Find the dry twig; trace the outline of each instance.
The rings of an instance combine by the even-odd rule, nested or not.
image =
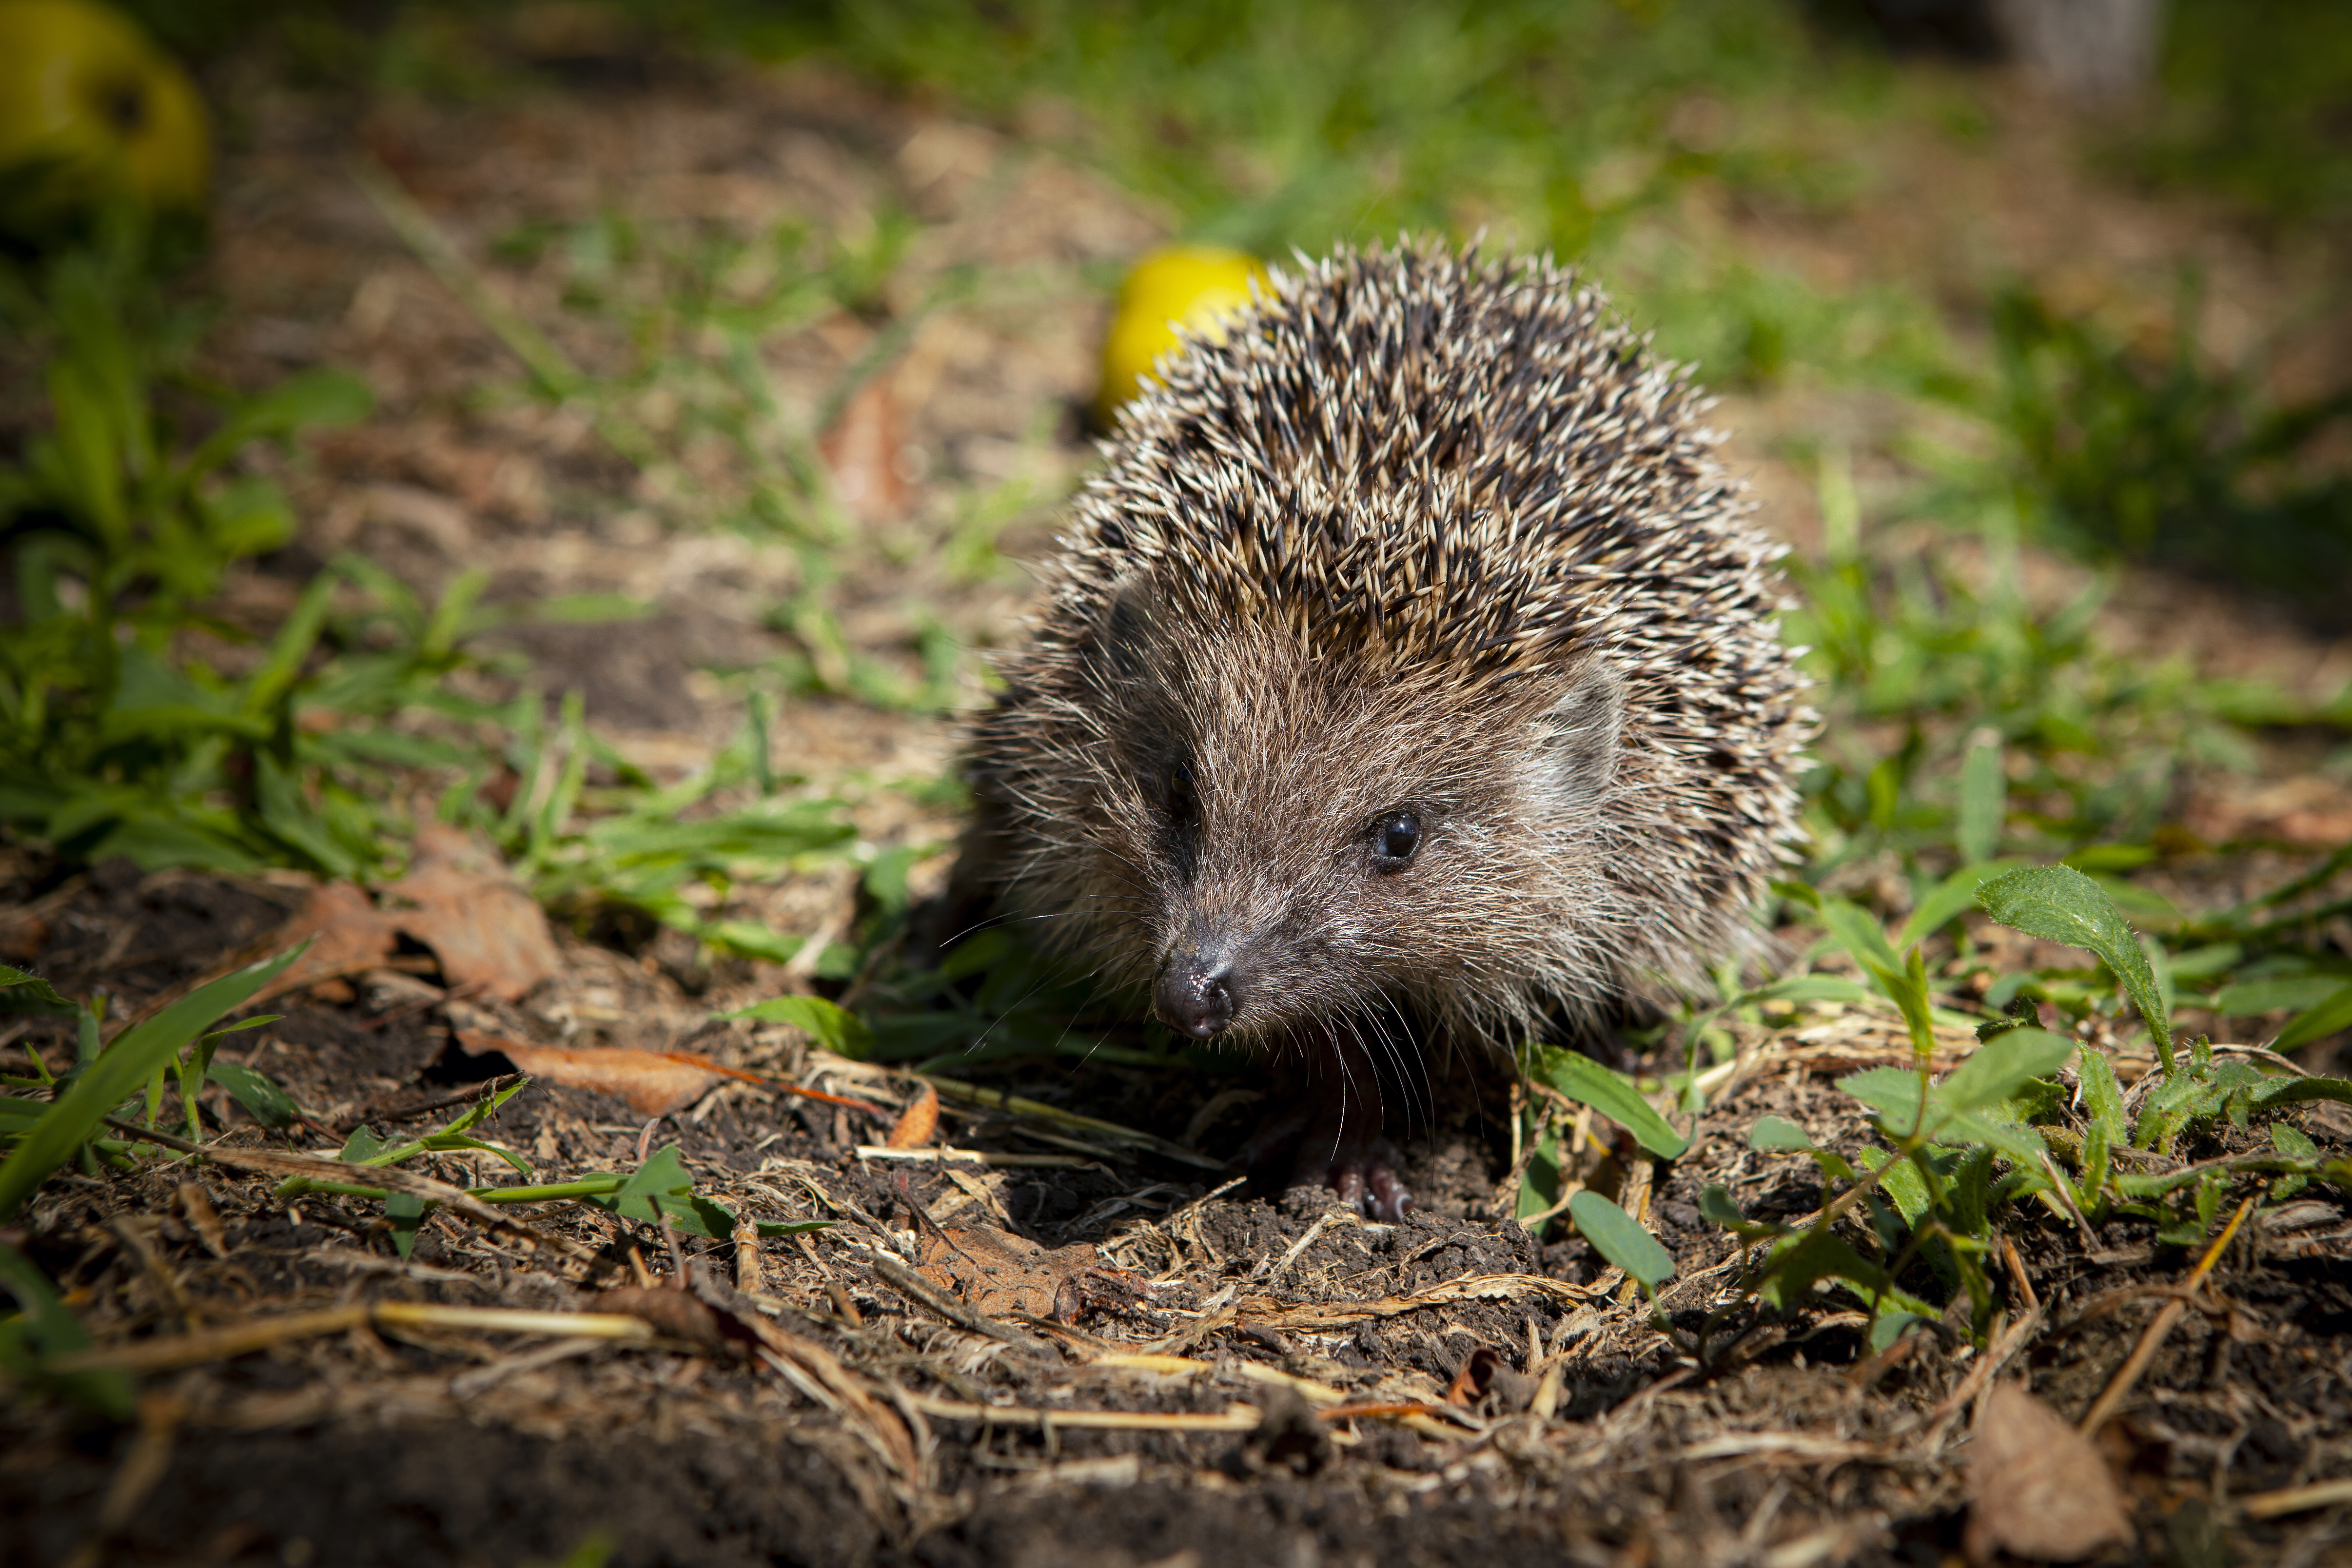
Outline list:
[[[2086,1436],[2094,1435],[2127,1395],[2167,1336],[2188,1310],[2187,1295],[2204,1281],[2255,1204],[2255,1195],[2244,1199],[2218,1238],[2210,1245],[2185,1283],[2182,1295],[2166,1303],[2146,1330],[2126,1363],[2084,1417],[2079,1429]]]

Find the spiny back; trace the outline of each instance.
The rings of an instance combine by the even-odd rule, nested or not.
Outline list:
[[[1705,460],[1711,441],[1688,384],[1610,315],[1601,293],[1546,262],[1500,263],[1424,247],[1387,254],[1343,253],[1278,281],[1253,321],[1170,364],[1165,385],[1130,406],[1109,468],[1086,489],[1068,540],[1060,598],[1082,607],[1128,574],[1172,555],[1182,562],[1186,604],[1203,615],[1251,614],[1273,606],[1334,644],[1370,640],[1398,662],[1433,661],[1464,684],[1555,665],[1576,639],[1600,637],[1626,585],[1697,573],[1719,588],[1751,589],[1769,552],[1732,526],[1731,493]]]

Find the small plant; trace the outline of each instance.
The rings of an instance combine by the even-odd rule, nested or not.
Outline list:
[[[53,1098],[46,1101],[16,1096],[0,1097],[0,1140],[9,1151],[0,1164],[0,1223],[11,1217],[55,1169],[76,1160],[130,1167],[136,1154],[159,1152],[155,1146],[100,1134],[107,1122],[144,1103],[146,1125],[153,1127],[166,1093],[167,1075],[178,1078],[189,1127],[196,1127],[195,1089],[213,1068],[213,1049],[221,1037],[265,1019],[213,1031],[216,1020],[236,1010],[299,956],[300,947],[208,983],[101,1045],[98,1013],[69,1003],[39,977],[0,964],[0,1004],[14,1011],[68,1015],[77,1020],[79,1059],[69,1071],[52,1077],[37,1054],[37,1080],[8,1080],[15,1088],[50,1088]],[[219,1078],[235,1094],[241,1089],[264,1105],[263,1120],[285,1100],[275,1085],[248,1069],[240,1079]]]
[[[0,631],[0,816],[74,854],[124,854],[147,861],[251,866],[268,857],[270,804],[299,785],[289,770],[295,690],[327,611],[322,591],[306,598],[254,668],[240,679],[217,673],[180,646],[190,630],[229,631],[200,613],[231,565],[286,543],[294,525],[285,497],[273,481],[237,461],[253,444],[358,417],[369,407],[365,387],[337,372],[309,372],[247,397],[208,384],[187,368],[196,321],[163,308],[136,237],[110,228],[101,242],[56,255],[37,279],[10,277],[5,313],[44,353],[51,425],[0,470],[0,533],[18,603]]]
[[[2010,1206],[2034,1201],[2063,1223],[2094,1228],[2121,1215],[2153,1223],[2160,1244],[2189,1246],[2205,1237],[2234,1182],[2260,1178],[2273,1205],[2317,1179],[2352,1189],[2352,1162],[2330,1161],[2281,1113],[2318,1099],[2352,1104],[2352,1081],[2263,1070],[2245,1060],[2221,1058],[2201,1036],[2182,1052],[2171,1034],[2171,979],[2163,949],[2135,933],[2097,880],[2064,866],[1971,868],[1916,911],[1896,949],[1874,917],[1851,901],[1793,884],[1783,890],[1810,910],[1867,980],[1801,973],[1740,994],[1706,1017],[1763,1002],[1875,1002],[1901,1016],[1913,1046],[1912,1067],[1871,1068],[1840,1079],[1837,1087],[1861,1103],[1881,1142],[1848,1155],[1819,1144],[1793,1122],[1768,1114],[1749,1130],[1753,1148],[1809,1156],[1834,1190],[1807,1225],[1750,1221],[1721,1185],[1706,1189],[1699,1210],[1754,1248],[1743,1289],[1773,1309],[1792,1308],[1829,1283],[1851,1292],[1871,1315],[1870,1347],[1883,1350],[1912,1322],[1942,1318],[1941,1294],[1960,1294],[1979,1333],[1990,1315],[1994,1251]],[[1942,1079],[1933,1072],[1937,1025],[1962,1022],[1932,995],[1923,942],[1971,905],[2028,935],[2087,950],[2098,962],[2078,999],[2085,1017],[2102,1014],[2089,993],[2120,994],[2137,1011],[2157,1056],[2153,1080],[2126,1098],[2099,1047],[2036,1026],[2036,1002],[2011,999],[2009,1012],[1978,1026],[1979,1046]],[[1672,1261],[1635,1220],[1599,1194],[1565,1186],[1561,1110],[1531,1106],[1518,1208],[1523,1223],[1539,1225],[1564,1210],[1596,1250],[1654,1293]],[[1566,1106],[1587,1106],[1624,1128],[1648,1158],[1671,1162],[1689,1145],[1633,1080],[1571,1053],[1532,1047],[1527,1077]],[[2222,1123],[2267,1129],[2267,1148],[2188,1163],[2177,1152],[2183,1138]],[[2298,1027],[2327,1027],[2352,1005],[2332,991]],[[1705,1018],[1690,1022],[1695,1058],[1676,1098],[1700,1108],[1696,1048]],[[2326,881],[2324,872],[2283,890],[2286,898]],[[2057,1077],[2072,1061],[2078,1091],[2072,1097]],[[1922,1263],[1935,1283],[1909,1278]]]
[[[2093,952],[2139,1014],[2158,1055],[2157,1081],[2128,1117],[2111,1064],[2098,1048],[2008,1016],[1980,1026],[1979,1048],[1940,1081],[1930,1071],[1935,1038],[1923,952],[1916,944],[1899,958],[1870,916],[1841,900],[1818,900],[1823,923],[1905,1018],[1914,1043],[1914,1068],[1874,1068],[1840,1080],[1838,1088],[1864,1102],[1885,1145],[1846,1161],[1778,1118],[1761,1118],[1750,1134],[1757,1148],[1809,1153],[1829,1181],[1848,1184],[1804,1229],[1747,1221],[1720,1187],[1708,1190],[1703,1212],[1762,1248],[1750,1271],[1750,1289],[1769,1304],[1786,1307],[1827,1278],[1858,1295],[1872,1314],[1874,1349],[1892,1342],[1907,1320],[1937,1312],[1896,1284],[1918,1257],[1967,1295],[1979,1331],[1991,1304],[1989,1261],[2005,1205],[2037,1198],[2063,1220],[2094,1226],[2118,1213],[2158,1222],[2159,1241],[2187,1246],[2207,1235],[2221,1196],[2239,1176],[2270,1177],[2273,1202],[2312,1179],[2352,1183],[2352,1164],[2321,1162],[2312,1142],[2276,1114],[2319,1098],[2352,1103],[2352,1083],[2332,1079],[2266,1074],[2242,1060],[2219,1061],[2201,1037],[2181,1058],[2171,1037],[2168,1002],[2147,948],[2095,880],[2062,866],[2021,868],[1983,881],[1974,901],[2001,924]],[[2259,1117],[2269,1126],[2272,1150],[2156,1172],[2123,1168],[2114,1152],[2135,1148],[2170,1159],[2182,1134],[2224,1118],[2243,1128]],[[1876,1244],[1873,1258],[1832,1227],[1857,1208]],[[2074,1059],[2084,1114],[2077,1126],[2055,1074]],[[2070,1179],[2053,1157],[2054,1148],[2076,1173]]]

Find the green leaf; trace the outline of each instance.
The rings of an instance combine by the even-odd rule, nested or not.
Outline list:
[[[75,1005],[61,995],[41,976],[0,963],[0,1011],[71,1014],[79,1012]]]
[[[1972,865],[1989,861],[1997,851],[1999,837],[2005,819],[2007,782],[1999,738],[1981,739],[1970,746],[1962,765],[1956,838],[1956,847],[1964,864]]]
[[[0,1220],[11,1216],[57,1166],[67,1162],[121,1101],[225,1014],[238,1007],[292,963],[310,945],[307,941],[286,952],[210,983],[121,1034],[85,1068],[5,1162],[0,1163]]]
[[[1894,1344],[1914,1324],[1932,1325],[1935,1319],[1897,1309],[1882,1313],[1872,1326],[1868,1342],[1870,1352],[1874,1354],[1882,1352]]]
[[[2103,1130],[2110,1147],[2128,1147],[2130,1141],[2130,1129],[2124,1110],[2120,1088],[2110,1063],[2102,1051],[2084,1048],[2076,1063],[2086,1110],[2092,1121]]]
[[[453,1134],[469,1131],[491,1117],[511,1099],[530,1086],[531,1080],[525,1078],[495,1092],[467,1109],[440,1130],[443,1134]]]
[[[404,1259],[412,1255],[416,1235],[428,1205],[423,1198],[414,1194],[394,1192],[386,1194],[383,1201],[397,1256]]]
[[[1702,1192],[1699,1205],[1701,1215],[1711,1222],[1728,1228],[1743,1228],[1750,1224],[1725,1186],[1720,1184],[1709,1184]]]
[[[2105,891],[2088,877],[2064,865],[2015,870],[1981,886],[1977,901],[1996,921],[2033,936],[2093,952],[2118,976],[2149,1027],[2168,1077],[2173,1070],[2169,1022],[2152,970],[2135,933]]]
[[[420,1141],[424,1152],[444,1152],[467,1151],[489,1152],[502,1160],[520,1173],[530,1175],[531,1168],[528,1161],[508,1147],[473,1137],[469,1134],[445,1131],[428,1134]]]
[[[1869,1147],[1858,1154],[1858,1163],[1874,1172],[1881,1172],[1879,1186],[1892,1197],[1906,1226],[1916,1226],[1931,1206],[1931,1197],[1924,1179],[1911,1160],[1898,1152]]]
[[[1865,961],[1864,965],[1880,990],[1895,1004],[1905,1019],[1916,1058],[1924,1064],[1935,1049],[1933,1010],[1927,988],[1923,951],[1915,945],[1899,969]]]
[[[2022,1027],[1996,1036],[1968,1057],[1938,1086],[1940,1099],[1954,1109],[1965,1110],[1992,1104],[2010,1097],[2029,1079],[2046,1077],[2061,1068],[2077,1049],[2075,1041],[2037,1028]]]
[[[2270,1124],[2270,1135],[2274,1147],[2283,1154],[2292,1158],[2315,1159],[2319,1153],[2315,1142],[2297,1129],[2284,1121],[2274,1121]]]
[[[283,1130],[296,1120],[300,1112],[285,1091],[268,1076],[239,1063],[215,1059],[205,1075],[213,1082],[219,1084],[256,1120],[272,1130]]]
[[[1849,1243],[1831,1230],[1817,1228],[1789,1237],[1774,1248],[1757,1295],[1769,1305],[1782,1310],[1809,1302],[1813,1285],[1822,1279],[1835,1279],[1847,1286],[1866,1303],[1877,1308],[1890,1305],[1930,1318],[1936,1314],[1935,1307],[1892,1287],[1883,1268],[1863,1258]]]
[[[2079,1190],[2085,1206],[2099,1204],[2101,1189],[2105,1185],[2115,1143],[2104,1124],[2095,1118],[2090,1123],[2084,1138]]]
[[[1870,986],[1843,976],[1813,973],[1791,976],[1742,994],[1735,999],[1735,1005],[1774,1001],[1799,1003],[1827,1001],[1851,1005],[1867,1002],[1873,994]]]
[[[232,408],[225,423],[189,458],[185,471],[193,476],[215,467],[255,438],[287,436],[302,428],[352,424],[367,416],[374,404],[368,384],[350,373],[331,368],[317,368],[289,375],[261,394]]]
[[[380,1142],[363,1128],[355,1130],[340,1158],[364,1164],[387,1165],[399,1163],[424,1152],[450,1148],[474,1148],[490,1151],[526,1173],[530,1167],[509,1150],[466,1136],[530,1083],[526,1079],[497,1091],[472,1106],[440,1129],[404,1143]]]
[[[2339,973],[2294,976],[2246,982],[2224,987],[2211,999],[2214,1011],[2229,1016],[2242,1017],[2285,1010],[2306,1011],[2332,999],[2352,984],[2345,975]]]
[[[1572,1050],[1537,1046],[1530,1074],[1570,1100],[1588,1106],[1623,1128],[1651,1154],[1666,1160],[1679,1157],[1689,1146],[1689,1139],[1677,1131],[1647,1101],[1632,1080]]]
[[[2337,1078],[2312,1076],[2308,1077],[2283,1077],[2267,1079],[2252,1095],[2254,1110],[2268,1112],[2285,1106],[2319,1100],[2352,1104],[2352,1080]]]
[[[1751,1148],[1769,1152],[1810,1152],[1814,1141],[1804,1129],[1786,1119],[1769,1114],[1759,1117],[1752,1126],[1749,1137]]]
[[[775,997],[720,1017],[786,1023],[809,1033],[823,1047],[854,1059],[863,1059],[873,1048],[874,1037],[869,1026],[835,1003],[816,996],[789,995]]]
[[[1887,939],[1877,918],[1849,900],[1831,896],[1822,896],[1818,906],[1823,923],[1832,939],[1867,970],[1876,966],[1900,974],[1906,966]]]
[[[55,427],[55,451],[68,489],[66,500],[97,531],[111,552],[129,543],[130,527],[122,490],[122,475],[131,433],[119,429],[100,379],[73,359],[61,359],[51,365],[48,382]]]
[[[251,556],[278,549],[292,538],[297,524],[289,502],[279,486],[263,477],[247,476],[228,483],[199,502],[205,534],[213,547],[224,556]]]
[[[1654,1296],[1659,1284],[1675,1273],[1674,1258],[1653,1236],[1618,1205],[1587,1189],[1571,1196],[1569,1212],[1578,1230],[1601,1256],[1638,1281],[1645,1292]]]
[[[2168,1017],[2178,1007],[2178,987],[2169,954],[2160,941],[2143,933],[2139,939],[2139,945],[2149,964],[2160,1005]]]
[[[53,1357],[89,1348],[89,1342],[76,1315],[63,1304],[40,1269],[13,1247],[0,1241],[0,1286],[16,1299],[22,1316],[0,1321],[0,1368],[5,1368],[11,1382],[38,1386],[47,1384],[78,1403],[121,1421],[130,1417],[133,1408],[133,1393],[128,1375],[119,1371],[98,1371],[62,1374],[47,1373],[41,1363]]]
[[[1939,1089],[1931,1089],[1927,1097],[1927,1136],[1933,1142],[1951,1146],[1987,1143],[2019,1162],[2032,1165],[2045,1148],[2037,1134],[1999,1114],[1958,1110],[1946,1102]],[[1864,1070],[1837,1081],[1837,1087],[1873,1107],[1886,1135],[1896,1140],[1910,1136],[1920,1106],[1920,1079],[1915,1071],[1889,1067]]]
[[[653,1225],[665,1214],[680,1232],[719,1240],[730,1238],[734,1227],[734,1216],[719,1205],[693,1194],[691,1175],[685,1169],[678,1146],[671,1143],[655,1153],[609,1197],[587,1199],[624,1217]]]
[[[1895,939],[1895,945],[1906,949],[1916,945],[1976,905],[1976,890],[1982,883],[2007,871],[2023,867],[2027,862],[2012,858],[1966,865],[1947,877],[1918,901]]]
[[[314,576],[272,643],[267,660],[246,681],[239,703],[241,712],[256,718],[270,713],[294,684],[323,626],[338,576],[330,571]]]
[[[2347,985],[2290,1022],[2272,1044],[2272,1048],[2280,1051],[2290,1050],[2352,1026],[2352,984]]]

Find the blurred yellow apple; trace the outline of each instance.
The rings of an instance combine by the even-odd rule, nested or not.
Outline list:
[[[129,17],[90,0],[0,0],[0,187],[15,217],[43,216],[85,209],[115,195],[127,195],[158,210],[199,210],[204,203],[212,156],[202,100],[188,75]]]
[[[1254,257],[1218,247],[1171,247],[1150,253],[1131,270],[1120,288],[1115,316],[1104,343],[1101,383],[1094,412],[1106,427],[1113,422],[1118,408],[1140,392],[1158,356],[1176,345],[1179,328],[1215,341],[1223,336],[1221,321],[1250,302],[1250,284],[1267,277],[1264,265]]]

